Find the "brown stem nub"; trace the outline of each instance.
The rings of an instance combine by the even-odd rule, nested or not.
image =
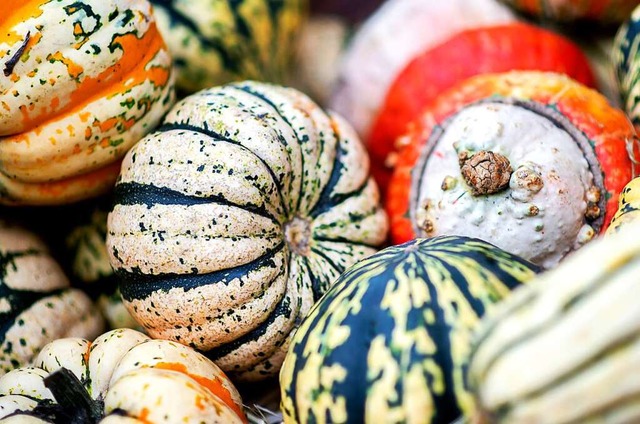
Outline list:
[[[73,372],[66,368],[61,368],[43,379],[45,387],[49,389],[57,402],[63,410],[66,416],[66,422],[73,424],[78,423],[93,424],[99,422],[103,415],[103,409],[101,403],[92,399],[83,385],[78,379]]]
[[[490,151],[482,150],[469,157],[467,152],[460,153],[459,159],[462,175],[465,181],[470,187],[474,196],[493,194],[502,190],[508,186],[511,175],[513,171],[509,161],[505,156]]]

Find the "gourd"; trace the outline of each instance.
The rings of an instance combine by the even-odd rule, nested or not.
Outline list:
[[[501,0],[506,3],[522,12],[541,18],[561,22],[569,22],[581,20],[597,21],[603,23],[615,24],[623,21],[628,18],[632,11],[640,2],[637,0],[582,0],[580,1],[568,0]]]
[[[143,139],[126,156],[115,191],[115,204],[107,222],[107,247],[126,307],[152,337],[175,340],[205,352],[230,376],[241,379],[259,379],[278,373],[292,330],[345,268],[376,251],[386,238],[388,225],[374,181],[369,177],[367,153],[350,126],[338,115],[328,114],[299,91],[263,83],[243,82],[207,89],[183,99],[169,112],[159,130]]]
[[[132,328],[140,331],[142,329],[125,308],[117,285],[118,281],[110,264],[106,244],[108,207],[99,206],[89,212],[88,216],[82,216],[76,226],[67,236],[65,242],[71,257],[71,275],[80,283],[83,290],[91,295],[111,329],[122,328]]]
[[[618,86],[623,108],[626,112],[636,127],[640,129],[640,106],[638,93],[640,89],[640,57],[638,49],[638,45],[640,41],[640,6],[634,10],[630,18],[619,28],[614,39],[611,54],[611,60],[615,71],[615,75]],[[637,139],[634,139],[633,150],[629,151],[637,161],[640,156],[637,151]]]
[[[526,286],[517,290],[482,321],[474,338],[468,379],[476,401],[475,422],[507,423],[512,422],[542,422],[550,424],[573,422],[635,423],[640,420],[638,374],[640,363],[640,309],[637,304],[640,288],[637,277],[640,270],[640,227],[634,222],[618,233],[599,239],[572,255],[555,269],[540,275]]]
[[[329,102],[329,107],[345,117],[353,126],[365,142],[371,134],[371,126],[383,103],[388,90],[398,73],[418,54],[443,42],[460,31],[467,29],[513,22],[516,18],[509,8],[494,0],[460,0],[438,1],[410,0],[388,0],[371,16],[367,19],[355,34],[344,55],[338,74],[338,80]]]
[[[618,208],[606,232],[607,235],[613,234],[622,231],[626,231],[627,226],[632,223],[639,220],[640,216],[640,177],[637,177],[632,180],[623,188],[618,201]]]
[[[537,270],[536,266],[480,240],[454,236],[444,236],[427,239],[417,239],[398,246],[389,247],[350,267],[318,303],[294,335],[280,375],[282,402],[281,407],[286,423],[327,422],[403,422],[422,423],[451,422],[474,405],[464,382],[472,332],[482,316],[516,287],[532,278]]]
[[[419,54],[399,73],[388,90],[385,100],[375,121],[367,145],[372,158],[372,169],[378,183],[385,191],[392,172],[394,159],[397,154],[396,140],[406,133],[408,125],[419,117],[426,107],[441,93],[469,77],[480,74],[521,70],[536,70],[563,73],[588,86],[594,87],[595,83],[589,62],[578,46],[568,39],[552,32],[532,25],[521,23],[508,23],[500,25],[474,28],[459,32],[438,45]]]
[[[246,422],[239,393],[221,370],[204,356],[181,344],[163,340],[153,340],[132,329],[116,329],[101,335],[93,342],[80,338],[66,338],[57,340],[45,346],[34,362],[34,366],[17,369],[0,378],[0,420],[12,419],[37,423],[74,422],[91,423],[145,423],[160,422],[241,423]]]
[[[0,77],[0,204],[28,204],[33,205],[69,203],[97,195],[112,188],[120,167],[119,161],[129,148],[154,127],[174,101],[171,61],[151,14],[151,7],[147,0],[109,0],[101,2],[36,0],[5,0],[0,7],[0,62],[3,72]]]
[[[633,168],[627,152],[627,141],[635,137],[635,131],[622,111],[612,108],[604,97],[563,75],[530,71],[515,71],[510,73],[475,76],[446,92],[432,103],[406,138],[407,146],[401,151],[388,193],[387,206],[390,216],[393,241],[402,242],[415,236],[425,237],[452,233],[481,238],[546,268],[553,267],[569,253],[587,243],[597,234],[605,231],[615,212],[618,195],[633,176]]]
[[[103,331],[104,324],[101,316],[89,298],[79,290],[70,288],[68,279],[56,261],[51,257],[45,244],[34,234],[22,228],[0,220],[0,375],[18,367],[28,365],[45,344],[60,337],[95,337]]]
[[[276,82],[283,82],[289,74],[293,59],[294,46],[301,26],[306,17],[307,0],[243,0],[239,1],[225,0],[213,2],[206,0],[151,0],[159,28],[175,61],[176,83],[179,89],[188,94],[204,88],[239,80],[254,79]]]

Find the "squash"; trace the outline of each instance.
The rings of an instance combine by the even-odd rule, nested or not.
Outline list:
[[[623,107],[634,124],[636,128],[640,128],[640,105],[638,93],[640,89],[640,57],[638,47],[640,40],[640,6],[634,10],[632,16],[619,28],[614,39],[611,54],[611,61],[615,70],[615,75]],[[637,137],[634,141],[634,151],[636,160],[640,160],[640,156],[637,151]]]
[[[392,224],[392,238],[397,244],[411,238],[453,233],[483,239],[546,268],[553,267],[569,253],[591,240],[596,234],[605,231],[615,212],[618,195],[632,176],[632,164],[627,153],[627,141],[636,134],[623,112],[611,107],[603,96],[563,75],[530,71],[516,71],[502,74],[490,74],[473,77],[444,93],[433,102],[405,139],[407,146],[400,154],[388,192],[387,207]]]
[[[404,244],[387,248],[350,267],[318,303],[295,334],[280,375],[282,402],[281,407],[286,423],[328,422],[379,423],[384,422],[449,423],[474,404],[464,382],[471,335],[481,316],[514,288],[535,276],[536,266],[480,240],[463,237],[448,236],[414,240]]]
[[[511,22],[515,21],[515,16],[507,7],[494,0],[458,0],[436,1],[414,0],[388,0],[371,16],[363,24],[355,34],[344,55],[338,74],[338,81],[330,98],[329,107],[345,117],[354,127],[359,135],[366,141],[371,134],[371,126],[381,107],[390,86],[400,71],[418,54],[441,43],[462,30]]]
[[[68,0],[4,0],[0,6],[0,63],[3,69],[0,79],[0,204],[63,204],[98,195],[112,188],[119,171],[119,161],[129,148],[154,127],[174,101],[171,61],[151,14],[151,7],[147,0],[110,0],[95,2]]]
[[[98,206],[87,216],[82,216],[76,226],[67,236],[65,242],[71,257],[71,275],[80,283],[83,290],[96,300],[96,304],[111,329],[120,328],[132,328],[138,330],[142,329],[127,310],[123,303],[118,287],[118,281],[110,264],[106,244],[107,222],[108,208]]]
[[[70,288],[68,279],[58,264],[50,255],[44,243],[34,234],[22,228],[0,221],[0,375],[18,367],[28,365],[44,345],[57,338],[70,336],[95,337],[103,330],[104,323],[100,315],[89,298],[79,290]]]
[[[563,73],[588,86],[595,87],[595,82],[588,60],[577,45],[568,39],[547,30],[523,23],[510,23],[501,25],[474,28],[459,32],[440,44],[419,54],[400,72],[387,92],[386,98],[375,121],[367,145],[372,158],[372,169],[378,183],[384,192],[391,176],[393,160],[396,154],[395,140],[406,132],[408,124],[417,119],[430,102],[442,92],[469,77],[480,74],[516,70],[537,70]]]
[[[524,13],[543,19],[561,22],[570,22],[580,20],[596,21],[607,24],[614,24],[619,23],[627,19],[634,9],[640,2],[639,0],[582,0],[578,1],[572,0],[501,0],[504,2]]]
[[[508,423],[590,423],[603,422],[615,424],[640,422],[640,391],[638,373],[640,366],[640,309],[637,304],[640,293],[638,278],[640,271],[640,226],[635,222],[618,233],[597,240],[574,254],[554,270],[542,274],[528,285],[517,290],[482,321],[478,329],[472,351],[468,379],[477,402],[475,416],[481,419],[475,422]]]
[[[640,177],[637,177],[632,180],[623,188],[618,201],[618,208],[605,234],[609,235],[619,232],[633,222],[638,221],[640,217]]]
[[[212,2],[208,0],[151,0],[160,31],[166,41],[175,63],[176,73],[176,83],[179,89],[188,94],[212,86],[245,79],[256,79],[274,82],[283,82],[288,75],[292,64],[295,41],[306,14],[308,0],[225,0]]]
[[[336,278],[353,263],[375,252],[386,238],[388,226],[376,186],[369,176],[367,154],[351,127],[337,115],[327,114],[301,92],[265,83],[243,82],[204,90],[182,100],[169,112],[161,128],[138,143],[127,155],[115,190],[115,205],[108,218],[107,248],[111,263],[120,280],[120,289],[128,310],[152,337],[178,341],[204,351],[230,376],[243,379],[258,379],[277,374],[288,345],[289,334]]]
[[[145,423],[160,422],[241,423],[246,422],[239,393],[221,370],[204,356],[181,344],[162,340],[152,340],[143,334],[131,329],[116,329],[101,335],[93,342],[80,338],[66,338],[57,340],[45,346],[34,362],[34,366],[14,370],[0,378],[0,420],[12,417],[24,421],[31,419],[35,422],[132,423]]]

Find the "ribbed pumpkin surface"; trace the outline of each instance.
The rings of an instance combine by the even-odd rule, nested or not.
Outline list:
[[[469,380],[477,401],[478,413],[487,423],[608,423],[615,424],[640,422],[640,315],[637,301],[640,296],[638,277],[640,270],[640,226],[636,223],[613,235],[596,241],[570,257],[556,269],[541,275],[507,299],[479,328],[469,368]]]
[[[307,97],[295,90],[264,84],[248,82],[204,90],[183,100],[171,110],[159,131],[145,138],[127,154],[115,192],[116,204],[109,216],[107,243],[112,265],[121,279],[120,289],[129,310],[152,336],[176,340],[207,352],[223,369],[248,378],[277,373],[288,342],[289,333],[346,267],[375,251],[386,237],[387,223],[375,184],[369,176],[366,152],[351,128],[339,117],[325,113]]]
[[[308,0],[225,0],[212,2],[208,0],[151,0],[160,30],[174,59],[177,73],[176,82],[178,87],[189,93],[212,86],[245,79],[254,79],[275,82],[284,82],[292,64],[295,43],[298,31],[305,18]]]
[[[62,270],[49,254],[44,244],[33,234],[23,229],[0,222],[0,375],[20,366],[27,366],[45,344],[60,337],[94,337],[102,331],[104,324],[101,316],[88,297],[81,291],[69,288],[69,282]]]
[[[628,18],[635,6],[640,3],[638,0],[583,0],[579,1],[573,0],[501,0],[504,2],[518,9],[523,12],[534,15],[538,17],[559,21],[592,20],[607,23],[618,23]]]
[[[537,267],[480,240],[454,236],[415,240],[402,245],[390,247],[358,263],[347,270],[316,306],[295,334],[280,375],[283,414],[287,423],[336,422],[375,422],[448,423],[456,419],[462,410],[469,410],[472,400],[464,381],[471,334],[481,316],[496,302],[508,295],[510,290],[533,277]]]
[[[111,0],[98,2],[35,0],[5,0],[0,5],[0,63],[4,64],[0,84],[0,204],[57,204],[70,202],[98,194],[112,187],[119,169],[118,161],[132,145],[153,128],[174,101],[171,60],[152,18],[150,4],[145,0]]]

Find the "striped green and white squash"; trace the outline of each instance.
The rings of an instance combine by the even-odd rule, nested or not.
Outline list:
[[[141,328],[124,306],[117,284],[117,278],[110,264],[106,246],[107,222],[108,209],[99,207],[91,211],[87,221],[76,226],[68,235],[65,241],[71,257],[71,275],[82,284],[82,289],[93,298],[110,328],[133,328],[141,331]]]
[[[611,61],[613,64],[623,107],[634,124],[636,128],[640,128],[640,18],[640,5],[634,9],[631,16],[619,29],[616,34],[611,52]]]
[[[476,422],[507,423],[589,423],[628,424],[640,422],[640,309],[637,302],[640,297],[640,223],[632,223],[620,232],[597,240],[574,254],[556,268],[539,276],[526,287],[518,290],[480,324],[471,358],[468,378],[477,402]]]
[[[482,315],[515,287],[533,277],[538,267],[481,240],[454,236],[442,236],[428,239],[417,239],[401,245],[389,247],[349,268],[319,302],[295,334],[280,375],[282,402],[281,407],[286,423],[337,422],[364,423],[400,422],[423,423],[449,423],[474,404],[464,382],[472,332]]]
[[[338,116],[326,113],[301,92],[265,83],[243,82],[202,91],[179,102],[168,114],[161,129],[142,140],[126,157],[115,191],[115,205],[108,219],[107,247],[112,265],[120,279],[120,288],[127,308],[152,337],[179,341],[206,352],[222,369],[238,378],[254,379],[277,374],[285,354],[290,334],[324,292],[348,266],[375,252],[386,237],[388,225],[375,182],[370,178],[367,153],[350,126]]]
[[[29,364],[42,347],[51,341],[61,337],[74,336],[93,338],[102,332],[104,324],[101,316],[89,298],[79,290],[69,288],[69,281],[58,264],[49,254],[46,246],[36,235],[24,229],[0,221],[0,375],[18,367]]]
[[[217,85],[247,79],[255,79],[274,82],[283,82],[291,68],[296,38],[306,15],[307,0],[151,0],[160,31],[173,57],[177,74],[177,87],[188,93]]]
[[[86,423],[117,424],[196,423],[219,424],[246,423],[240,395],[231,382],[215,364],[189,347],[165,340],[154,340],[132,329],[116,329],[101,335],[92,342],[81,338],[69,338],[59,339],[46,345],[34,361],[33,366],[16,369],[0,377],[0,421],[23,423]]]

